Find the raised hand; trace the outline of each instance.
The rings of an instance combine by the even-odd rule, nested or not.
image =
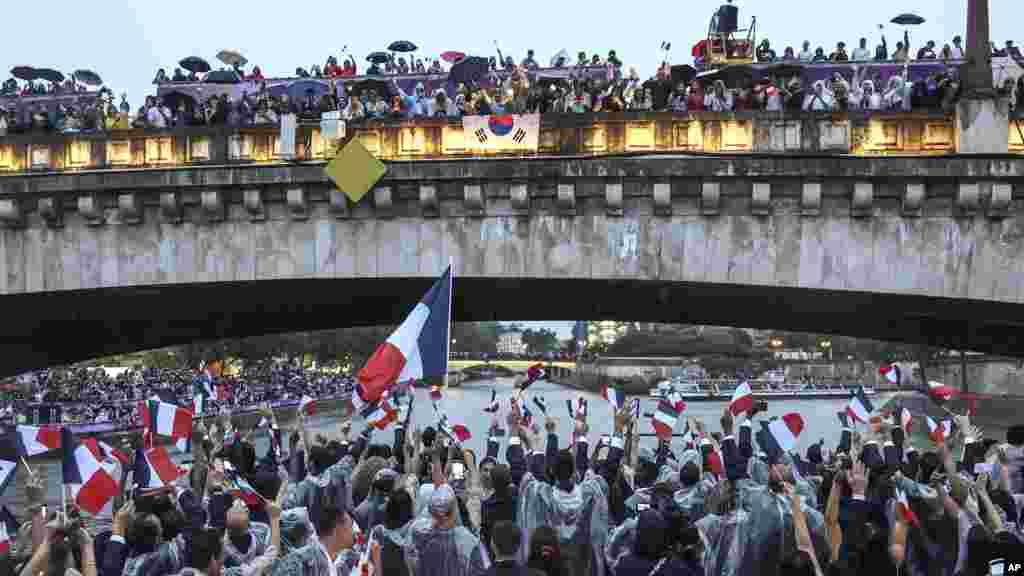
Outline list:
[[[850,486],[853,494],[862,496],[866,493],[867,483],[867,477],[864,463],[857,461],[855,461],[848,477]]]

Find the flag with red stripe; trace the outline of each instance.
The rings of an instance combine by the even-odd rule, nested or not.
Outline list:
[[[754,398],[749,383],[744,382],[735,389],[730,402],[730,410],[734,416],[751,411],[753,407]]]
[[[148,450],[138,449],[136,453],[133,482],[143,489],[159,488],[172,485],[178,479],[180,471],[167,452],[163,447],[157,447]]]
[[[17,446],[19,456],[30,457],[45,453],[60,448],[61,431],[59,426],[30,426],[18,425],[16,428],[18,442]]]
[[[98,449],[79,440],[69,429],[65,428],[62,432],[62,466],[63,484],[70,487],[74,503],[83,510],[97,517],[119,492],[118,481],[113,478],[97,453]]]

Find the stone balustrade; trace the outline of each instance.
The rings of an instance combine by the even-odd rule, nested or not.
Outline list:
[[[956,153],[956,124],[953,116],[939,113],[804,114],[745,113],[723,114],[628,113],[581,115],[553,115],[543,117],[536,156],[572,156],[659,153],[726,154],[903,155],[943,155]],[[133,130],[86,134],[31,133],[9,135],[0,139],[0,173],[69,172],[232,164],[271,164],[282,162],[277,126],[228,127],[220,126],[167,130]],[[374,121],[348,126],[348,138],[356,137],[376,156],[387,161],[468,158],[462,124],[460,120],[418,119],[414,121]],[[324,162],[326,149],[317,124],[298,126],[294,162]],[[1011,120],[1009,150],[1024,155],[1024,130],[1016,129],[1021,121]]]

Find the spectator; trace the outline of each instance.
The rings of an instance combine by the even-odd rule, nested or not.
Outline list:
[[[533,49],[528,49],[526,57],[521,61],[521,66],[528,69],[535,69],[539,67],[537,62],[534,57],[535,53]]]
[[[958,60],[964,58],[964,51],[962,47],[962,38],[958,35],[953,38],[952,58]]]
[[[852,55],[852,60],[856,62],[865,62],[872,59],[872,53],[867,47],[867,38],[861,38],[858,47],[853,50]]]
[[[541,576],[545,573],[532,568],[520,566],[517,559],[521,543],[521,531],[514,523],[507,521],[500,521],[494,527],[494,538],[490,546],[495,560],[493,565],[485,572],[486,576]]]
[[[935,41],[929,40],[924,47],[920,48],[917,54],[917,60],[933,60],[937,58],[935,51]]]
[[[173,75],[172,82],[184,82],[188,81],[188,77],[185,75],[181,69],[176,67]]]
[[[798,61],[806,63],[812,62],[814,58],[814,54],[811,50],[809,41],[805,40],[802,45],[802,49],[798,55]]]
[[[568,576],[572,574],[562,557],[559,536],[551,527],[544,526],[535,529],[530,538],[530,548],[527,561],[527,567],[546,576]]]
[[[168,82],[168,79],[165,70],[162,68],[158,70],[158,71],[153,81],[153,84],[162,84]]]
[[[787,46],[784,52],[783,61],[788,62],[793,62],[797,60],[794,50],[792,46]]]
[[[940,55],[940,59],[944,61],[948,61],[954,58],[953,54],[953,50],[949,44],[944,44]]]
[[[758,62],[774,62],[776,59],[776,55],[775,51],[771,49],[768,39],[764,39],[758,47],[756,56]]]
[[[825,83],[819,80],[814,83],[812,93],[807,96],[803,106],[804,111],[824,112],[831,111],[835,105],[833,94],[825,87]]]
[[[838,42],[837,45],[836,50],[830,55],[829,60],[833,62],[844,62],[849,61],[849,57],[845,48],[845,42]]]
[[[814,63],[820,63],[829,61],[829,58],[825,54],[823,48],[819,46],[815,51],[812,61]]]
[[[1007,56],[1014,58],[1018,60],[1023,59],[1019,48],[1014,45],[1014,41],[1010,40],[1006,40],[1005,47],[1004,51]]]

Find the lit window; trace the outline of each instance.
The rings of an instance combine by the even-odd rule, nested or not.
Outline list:
[[[465,152],[465,139],[462,126],[453,126],[445,125],[442,130],[442,150],[444,154],[460,154]]]
[[[110,165],[127,165],[131,163],[131,143],[127,140],[112,140],[107,142],[107,163]]]
[[[9,170],[13,168],[13,156],[10,145],[0,145],[0,170]]]
[[[627,150],[649,150],[654,148],[654,139],[655,135],[654,124],[649,122],[643,123],[628,123],[626,129],[626,146]]]
[[[147,138],[145,144],[145,164],[157,164],[170,163],[172,160],[172,139],[169,137],[161,137],[157,138]]]
[[[268,140],[269,148],[271,152],[271,158],[279,158],[281,155],[281,140],[279,136],[275,135],[270,135]]]
[[[401,128],[399,133],[401,154],[408,155],[415,155],[423,153],[425,146],[425,130],[414,126],[407,126]]]
[[[199,161],[208,161],[210,158],[210,142],[208,137],[204,136],[198,137],[189,137],[189,143],[190,161],[196,162]]]
[[[229,142],[229,157],[233,160],[246,160],[251,159],[253,152],[253,139],[252,135],[244,134],[239,135],[231,135]]]
[[[44,169],[50,167],[50,148],[46,145],[30,145],[29,148],[30,168],[35,169]]]
[[[67,166],[71,168],[77,168],[89,166],[91,163],[92,141],[73,140],[68,143],[67,154]]]

